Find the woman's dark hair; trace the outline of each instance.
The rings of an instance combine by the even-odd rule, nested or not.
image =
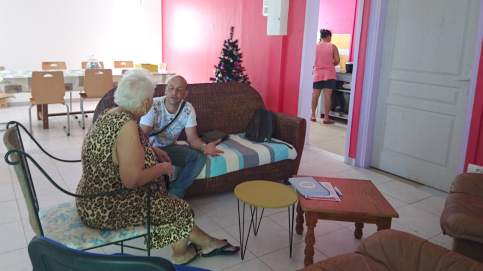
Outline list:
[[[323,39],[328,38],[326,37],[332,36],[332,34],[330,30],[325,29],[321,29],[320,32],[320,38]]]

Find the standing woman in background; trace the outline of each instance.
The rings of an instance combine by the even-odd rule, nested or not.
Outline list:
[[[312,110],[310,120],[314,122],[316,121],[315,113],[317,106],[319,97],[323,88],[324,92],[324,117],[323,124],[330,124],[335,123],[329,117],[329,113],[331,106],[331,95],[336,86],[336,75],[335,66],[339,64],[340,59],[337,47],[331,43],[331,38],[332,34],[329,30],[321,29],[320,32],[320,40],[316,46],[316,56],[314,68],[313,86],[312,105]]]

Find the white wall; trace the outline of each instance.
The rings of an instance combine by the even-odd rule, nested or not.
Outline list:
[[[10,70],[41,70],[41,61],[65,61],[68,69],[81,69],[81,61],[86,61],[91,54],[95,54],[104,64],[106,68],[113,68],[113,60],[132,60],[136,63],[150,63],[159,64],[161,60],[161,1],[157,0],[10,0],[0,0],[1,21],[0,26],[0,65]]]

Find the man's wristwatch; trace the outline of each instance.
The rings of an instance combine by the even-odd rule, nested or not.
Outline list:
[[[199,150],[200,148],[200,151],[204,153],[203,148],[203,147],[207,145],[204,143],[200,146]]]

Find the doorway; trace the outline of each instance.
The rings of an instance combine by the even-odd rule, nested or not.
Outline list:
[[[353,58],[351,48],[354,48],[357,18],[358,0],[319,0],[318,17],[316,21],[311,23],[316,24],[317,39],[313,42],[317,43],[320,38],[320,29],[329,29],[332,33],[332,44],[336,45],[339,50],[340,62],[336,69],[338,76],[338,87],[333,91],[332,98],[332,103],[329,116],[336,123],[332,124],[323,124],[324,110],[324,98],[323,91],[320,96],[316,113],[316,122],[310,122],[308,141],[310,145],[312,145],[329,152],[344,156],[346,147],[347,124],[350,94],[350,82],[351,74],[346,73],[345,62],[352,62]],[[311,53],[315,54],[315,50]]]

